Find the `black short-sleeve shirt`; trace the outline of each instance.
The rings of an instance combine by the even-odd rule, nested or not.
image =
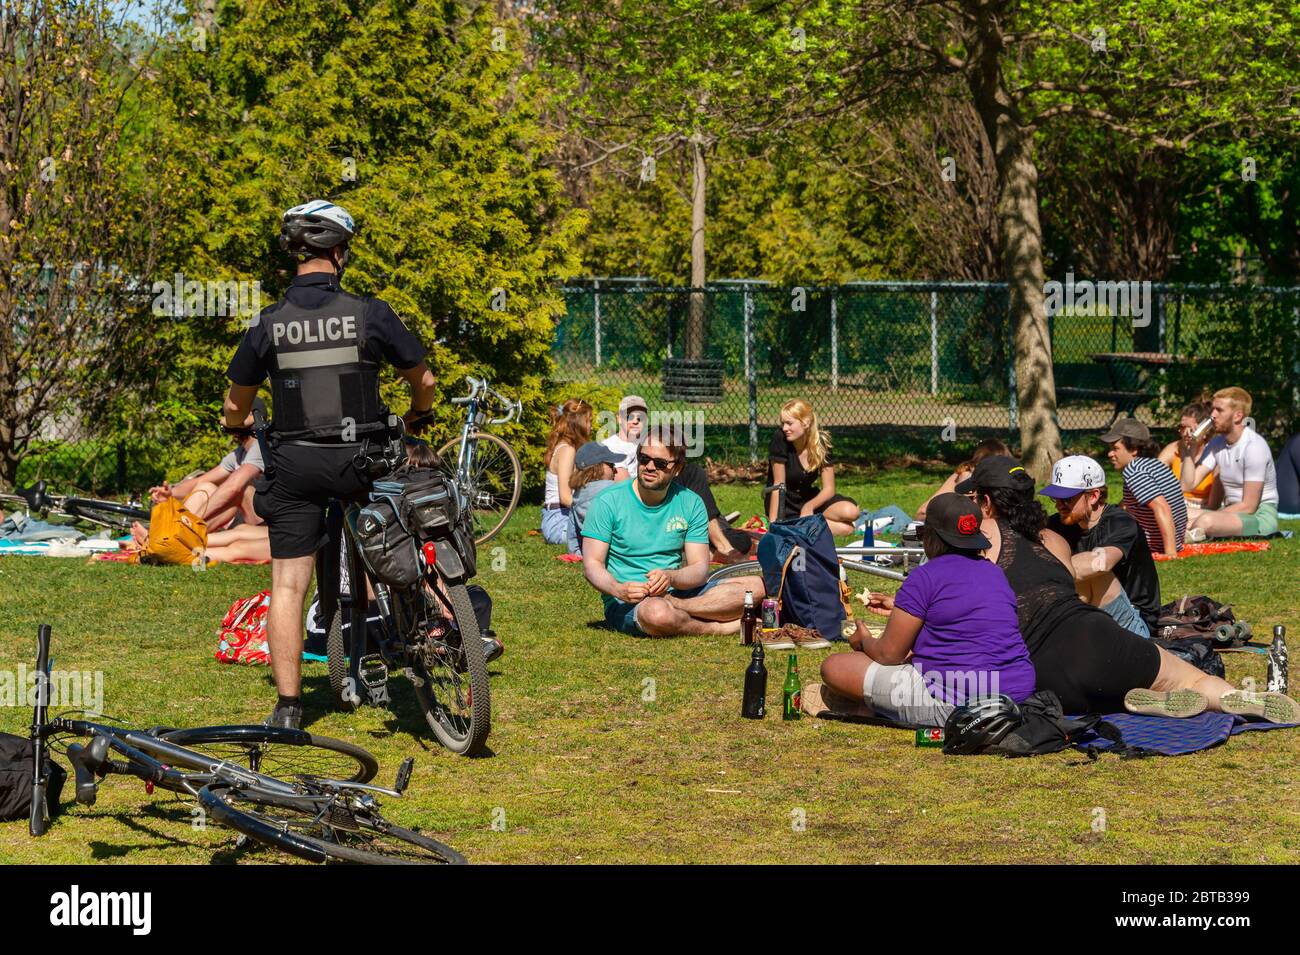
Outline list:
[[[786,439],[783,431],[778,428],[773,434],[769,448],[769,465],[767,475],[767,483],[771,485],[772,479],[771,461],[785,464],[785,476],[787,509],[794,508],[795,512],[819,493],[820,468],[817,472],[806,471],[799,459],[799,453],[792,442]],[[833,463],[829,453],[822,467],[829,466]]]
[[[1064,525],[1057,514],[1048,519],[1048,527],[1066,539],[1075,553],[1090,552],[1097,548],[1116,547],[1123,555],[1112,571],[1134,605],[1153,632],[1160,608],[1160,588],[1157,570],[1144,533],[1135,519],[1119,505],[1107,504],[1096,524],[1086,532],[1075,526]]]
[[[365,346],[374,360],[387,362],[400,370],[412,368],[424,358],[427,351],[420,339],[407,329],[390,306],[380,299],[371,299],[367,313]],[[267,323],[260,320],[246,332],[228,366],[226,377],[237,385],[254,386],[260,384],[268,377],[270,341],[266,331]],[[310,273],[294,277],[284,298],[300,307],[315,308],[327,301],[330,295],[341,289],[334,273]],[[283,300],[261,310],[259,318],[273,313],[283,305]]]

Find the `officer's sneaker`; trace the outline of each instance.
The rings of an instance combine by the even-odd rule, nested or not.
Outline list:
[[[283,704],[277,703],[272,713],[265,722],[266,726],[279,728],[300,729],[303,712],[302,704]]]

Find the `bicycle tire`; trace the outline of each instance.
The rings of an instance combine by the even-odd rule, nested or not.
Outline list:
[[[512,447],[499,436],[487,432],[475,431],[470,438],[478,443],[474,464],[475,469],[468,487],[461,486],[457,480],[456,471],[462,437],[457,437],[444,444],[437,452],[448,477],[459,486],[471,510],[476,544],[481,546],[498,534],[516,510],[521,492],[522,472],[518,456]],[[484,496],[496,503],[491,506],[479,507],[474,504]],[[501,464],[498,473],[492,474],[489,469],[497,467],[497,461]],[[490,488],[480,487],[486,475]],[[485,458],[484,443],[492,448]]]
[[[323,814],[318,807],[293,806],[257,790],[212,784],[199,791],[199,803],[216,821],[259,841],[301,858],[319,862],[335,861],[362,864],[467,864],[465,857],[452,848],[425,835],[391,823],[376,814],[358,815],[338,808]],[[389,839],[392,849],[403,848],[406,854],[386,850],[389,846],[375,844],[382,837]]]
[[[441,745],[458,755],[475,756],[484,751],[490,730],[490,692],[486,657],[478,625],[465,585],[459,584],[446,588],[446,597],[460,635],[459,648],[442,643],[439,648],[445,650],[443,663],[434,670],[429,669],[419,653],[413,654],[412,681],[427,723]],[[461,700],[458,675],[461,663],[468,678],[468,696]],[[464,718],[450,708],[453,698],[458,709],[468,710],[468,725],[464,725]],[[435,685],[443,685],[445,701],[439,699]],[[448,676],[456,682],[454,688],[447,690]]]
[[[324,617],[327,664],[332,697],[335,707],[344,712],[354,712],[361,704],[357,672],[359,635],[364,636],[366,623],[365,612],[354,600],[349,600],[346,612],[350,614],[349,630],[352,646],[347,645],[342,623],[345,610],[343,602],[336,596],[331,609]],[[325,589],[332,586],[338,594],[340,581],[338,576],[339,556],[332,546],[326,546],[322,560],[328,569],[323,572],[319,561],[317,572],[323,608],[326,604]],[[350,588],[357,589],[351,581],[364,581],[364,569],[343,524],[348,519],[345,515],[339,525],[340,547],[345,548]]]
[[[364,783],[373,779],[378,770],[377,759],[364,748],[348,742],[303,731],[251,725],[247,726],[217,726],[170,730],[158,733],[160,739],[211,756],[239,764],[262,774],[281,779],[291,779],[307,775],[352,782]]]
[[[56,509],[69,516],[112,527],[116,526],[129,527],[131,522],[140,521],[147,525],[151,515],[150,511],[129,505],[114,502],[72,497],[66,497]]]

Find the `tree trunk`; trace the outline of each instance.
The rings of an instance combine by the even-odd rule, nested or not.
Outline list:
[[[1056,400],[1050,338],[1044,304],[1044,276],[1036,165],[1034,161],[1032,132],[1025,129],[1015,104],[1005,86],[1000,67],[1003,45],[995,10],[979,6],[970,47],[974,55],[968,77],[975,104],[995,152],[998,186],[998,231],[1004,277],[1008,283],[1010,319],[1014,337],[1014,356],[1022,464],[1039,483],[1049,480],[1053,462],[1064,456],[1056,415]]]
[[[691,249],[691,289],[703,289],[706,282],[705,255],[705,192],[706,172],[702,134],[698,132],[691,137],[692,160],[692,226]],[[685,358],[690,359],[700,359],[704,357],[707,326],[706,302],[704,292],[693,291],[690,296],[690,305],[686,328]]]

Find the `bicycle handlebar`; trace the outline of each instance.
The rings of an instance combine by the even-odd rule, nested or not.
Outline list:
[[[470,385],[470,395],[450,399],[450,403],[456,405],[464,405],[476,400],[489,397],[494,398],[507,409],[504,416],[497,418],[489,418],[487,423],[491,425],[498,425],[507,423],[522,414],[522,403],[508,398],[490,386],[487,380],[467,375],[465,379]]]

